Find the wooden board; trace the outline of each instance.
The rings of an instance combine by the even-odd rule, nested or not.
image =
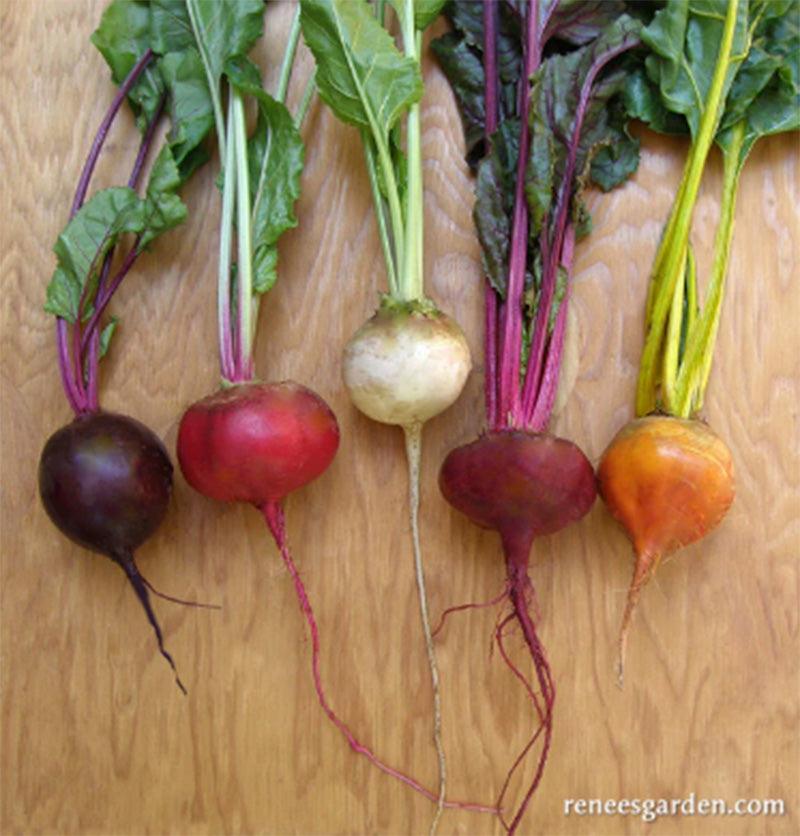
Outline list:
[[[309,669],[310,647],[292,587],[258,514],[250,508],[218,506],[191,491],[178,473],[170,518],[139,555],[141,570],[163,591],[224,605],[220,613],[156,603],[167,638],[191,694],[181,697],[124,578],[110,562],[71,545],[51,526],[38,500],[35,469],[42,444],[69,416],[57,376],[52,321],[40,309],[54,262],[50,247],[63,224],[87,147],[113,92],[102,59],[88,44],[104,2],[7,0],[1,7],[2,338],[2,833],[413,834],[427,831],[433,808],[353,754],[316,704]],[[759,143],[742,177],[727,297],[706,416],[732,448],[738,471],[738,499],[719,531],[665,565],[644,596],[631,641],[627,687],[619,692],[613,676],[614,642],[631,568],[628,544],[600,502],[582,523],[535,546],[531,572],[542,605],[541,631],[559,691],[552,753],[539,792],[521,831],[527,834],[795,834],[800,832],[798,759],[798,361],[798,138],[784,136]],[[290,537],[321,626],[324,680],[335,708],[383,758],[434,786],[429,684],[420,635],[405,508],[406,477],[400,432],[365,420],[349,403],[339,377],[340,348],[375,306],[384,273],[358,137],[316,103],[304,128],[309,153],[297,228],[281,241],[279,283],[263,305],[256,357],[264,378],[302,380],[326,397],[341,421],[342,446],[330,472],[288,502]],[[449,89],[434,63],[427,58],[424,109],[426,272],[430,294],[465,326],[477,365],[460,402],[425,430],[422,526],[432,609],[496,595],[504,580],[496,535],[479,531],[446,505],[436,487],[437,468],[448,450],[482,429],[481,270],[471,219],[472,182],[462,159],[461,128]],[[589,196],[596,230],[578,249],[573,289],[581,365],[570,400],[552,428],[576,440],[594,461],[631,412],[647,272],[679,175],[686,144],[645,134],[641,169],[633,180],[614,194]],[[103,404],[143,419],[173,448],[181,410],[217,384],[214,289],[219,202],[213,165],[185,190],[191,219],[142,259],[113,304],[123,321],[102,377]],[[533,726],[524,691],[489,648],[497,611],[456,615],[439,642],[452,797],[490,802]],[[783,798],[787,813],[780,817],[665,817],[648,826],[638,818],[564,816],[565,798],[681,798],[690,794],[724,798]],[[107,143],[95,181],[98,187],[120,182],[135,155],[136,136],[127,113]],[[706,268],[717,216],[721,166],[715,154],[702,187],[693,240]],[[271,85],[292,8],[272,3],[267,12],[267,36],[257,55]],[[440,833],[495,834],[502,830],[491,817],[447,811]],[[291,95],[295,102],[312,65],[303,48]]]

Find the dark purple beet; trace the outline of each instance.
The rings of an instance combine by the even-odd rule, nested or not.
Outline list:
[[[439,477],[440,488],[447,501],[481,527],[496,530],[501,536],[508,577],[507,593],[532,658],[541,697],[536,696],[523,676],[508,660],[502,648],[502,629],[511,616],[504,620],[496,633],[500,648],[515,674],[528,686],[540,720],[539,729],[512,766],[497,802],[500,809],[512,774],[543,730],[543,742],[536,773],[510,825],[500,816],[510,834],[515,832],[530,800],[540,781],[550,747],[555,689],[546,655],[529,610],[535,594],[528,573],[529,553],[535,537],[554,533],[583,517],[596,499],[596,482],[593,468],[581,450],[570,441],[550,435],[513,430],[501,430],[484,434],[475,441],[451,451],[443,462]]]
[[[103,411],[80,415],[52,435],[45,444],[39,463],[39,490],[44,507],[53,523],[71,540],[91,550],[106,555],[124,570],[155,632],[160,651],[175,671],[174,661],[164,647],[162,633],[150,604],[147,581],[138,572],[132,553],[156,531],[166,514],[172,487],[172,466],[161,440],[143,424],[127,416]],[[176,672],[176,680],[181,690],[186,691]]]

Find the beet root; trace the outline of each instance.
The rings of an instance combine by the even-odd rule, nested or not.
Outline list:
[[[133,588],[155,633],[160,651],[175,672],[177,685],[185,692],[171,656],[165,649],[161,630],[150,603],[147,582],[138,572],[133,554],[159,527],[167,511],[172,485],[172,466],[161,440],[143,424],[128,416],[104,412],[95,412],[80,415],[52,435],[45,444],[39,463],[39,490],[43,505],[53,523],[70,539],[82,546],[105,555],[121,566]]]
[[[177,445],[179,463],[187,482],[201,494],[219,501],[248,502],[263,510],[266,503],[280,501],[293,491],[312,481],[327,469],[339,447],[339,429],[335,416],[324,400],[311,390],[292,381],[277,383],[243,383],[224,389],[197,402],[187,410],[181,420]]]
[[[600,493],[613,516],[621,523],[633,545],[635,553],[635,566],[619,636],[618,679],[622,685],[628,631],[642,589],[654,572],[663,557],[702,538],[720,523],[733,501],[735,492],[733,460],[728,446],[708,425],[698,420],[655,415],[637,419],[626,425],[612,441],[602,456],[598,470]]]
[[[502,646],[502,625],[496,636],[501,652],[515,674],[526,684],[539,717],[540,726],[512,767],[497,803],[500,808],[510,776],[543,731],[542,747],[534,777],[511,822],[502,821],[511,834],[516,830],[541,779],[550,747],[555,689],[546,655],[530,613],[534,592],[528,573],[530,550],[535,537],[554,533],[581,518],[589,511],[596,497],[596,486],[593,468],[581,450],[570,441],[549,435],[512,430],[488,432],[472,443],[455,449],[448,454],[440,470],[439,485],[446,500],[480,526],[494,530],[500,534],[506,561],[509,598],[533,662],[541,697],[537,697],[522,674],[511,664]]]

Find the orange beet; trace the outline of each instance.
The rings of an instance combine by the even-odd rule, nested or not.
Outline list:
[[[611,513],[623,526],[634,547],[636,562],[619,638],[619,680],[622,685],[627,632],[642,588],[656,569],[661,558],[703,537],[718,525],[727,512],[734,498],[734,469],[730,450],[721,438],[703,421],[665,416],[649,416],[631,421],[614,438],[603,455],[598,470],[599,490]]]

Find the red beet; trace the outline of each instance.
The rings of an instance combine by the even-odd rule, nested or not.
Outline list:
[[[334,414],[323,400],[309,389],[290,381],[278,383],[243,383],[222,390],[197,402],[188,409],[181,420],[177,445],[178,458],[184,475],[189,484],[202,494],[216,500],[248,502],[265,511],[267,505],[278,503],[290,493],[313,480],[327,469],[339,446],[339,428]]]
[[[539,730],[512,767],[498,801],[499,808],[512,773],[543,730],[544,740],[536,773],[523,801],[508,828],[511,832],[516,829],[541,778],[549,749],[552,730],[552,710],[555,693],[548,662],[529,611],[535,593],[528,574],[530,548],[535,537],[554,533],[583,517],[590,509],[596,497],[596,485],[592,466],[579,448],[570,441],[549,435],[512,430],[486,433],[475,441],[450,452],[443,463],[439,478],[440,489],[448,502],[480,526],[497,531],[501,537],[508,575],[508,596],[532,657],[543,702],[543,707],[522,674],[510,662],[502,646],[503,630],[512,617],[505,618],[498,629],[497,637],[501,652],[513,671],[527,686],[541,722]]]
[[[178,458],[186,480],[202,494],[220,501],[239,501],[251,503],[261,511],[293,581],[300,606],[309,628],[312,650],[312,673],[319,702],[328,717],[345,737],[353,750],[363,755],[381,770],[435,801],[437,797],[412,778],[387,765],[359,740],[332,709],[324,693],[320,670],[320,649],[318,628],[303,582],[289,549],[282,501],[287,494],[318,477],[332,461],[339,443],[339,430],[335,415],[319,396],[301,385],[288,381],[276,384],[240,383],[201,400],[190,407],[181,420],[178,437]],[[444,806],[486,811],[485,807],[448,801]]]
[[[156,531],[166,514],[172,486],[172,466],[164,446],[154,433],[135,419],[122,415],[103,412],[81,414],[72,422],[56,431],[46,442],[39,462],[39,490],[44,507],[53,523],[69,538],[80,545],[109,557],[124,570],[154,630],[160,651],[175,671],[174,661],[164,647],[162,633],[149,601],[148,584],[138,571],[132,554]],[[185,691],[176,671],[176,682]]]

